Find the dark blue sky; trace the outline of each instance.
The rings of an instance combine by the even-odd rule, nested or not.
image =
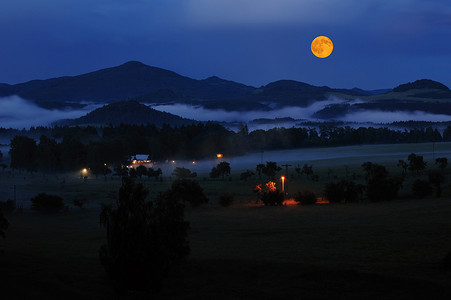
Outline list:
[[[165,68],[196,79],[202,79],[213,75],[251,85],[258,86],[280,79],[293,79],[316,85],[351,88],[356,86],[367,89],[388,88],[410,81],[423,78],[435,79],[451,87],[451,5],[448,0],[183,0],[39,0],[0,0],[0,82],[15,83],[31,80],[78,74],[118,65],[130,60],[137,60],[149,65]],[[310,43],[318,35],[328,35],[334,43],[334,52],[326,59],[315,58],[310,51]]]

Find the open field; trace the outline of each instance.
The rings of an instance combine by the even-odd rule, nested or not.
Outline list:
[[[199,172],[198,180],[212,202],[200,208],[187,207],[185,216],[191,225],[189,236],[192,251],[185,265],[172,272],[157,299],[409,299],[416,297],[431,299],[451,299],[451,274],[441,269],[441,261],[451,249],[451,198],[448,186],[441,198],[409,199],[409,186],[402,191],[403,198],[391,202],[375,203],[364,202],[351,204],[269,207],[255,205],[252,187],[261,180],[256,177],[248,182],[238,181],[240,170],[232,164],[232,181],[202,180],[209,175]],[[104,229],[99,226],[99,208],[101,203],[108,203],[113,200],[120,186],[120,179],[89,178],[85,183],[77,173],[55,176],[15,172],[13,176],[6,173],[1,174],[0,191],[12,199],[14,184],[16,184],[18,204],[23,203],[25,212],[7,215],[11,226],[6,232],[7,238],[0,243],[4,250],[0,255],[2,295],[7,295],[7,299],[110,299],[115,297],[98,258],[98,249],[105,239]],[[288,183],[289,192],[308,188],[320,193],[323,185],[329,181],[327,170],[331,167],[338,179],[355,174],[362,175],[361,161],[384,161],[394,175],[401,170],[395,166],[398,159],[406,160],[409,153],[414,152],[428,159],[427,145],[382,145],[363,148],[361,153],[374,153],[370,155],[353,156],[353,161],[338,156],[316,160],[299,159],[290,161],[294,166],[298,162],[312,164],[320,179],[317,183],[296,174]],[[56,215],[42,215],[29,211],[29,198],[43,191],[60,195],[65,199],[69,210]],[[156,182],[147,178],[142,181],[151,191],[151,198],[170,186],[171,181]],[[218,196],[224,192],[235,193],[235,204],[227,209],[216,204]],[[83,210],[73,206],[72,200],[80,195],[89,200]],[[447,156],[448,148],[440,149],[436,143],[436,157]],[[341,148],[330,149],[331,153],[352,153]],[[350,168],[347,176],[345,170],[345,164]],[[376,151],[383,155],[377,160]],[[429,162],[428,167],[437,168]]]

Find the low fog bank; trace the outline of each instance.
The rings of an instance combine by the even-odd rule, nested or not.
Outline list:
[[[178,104],[180,103],[163,105],[155,104],[148,104],[154,109],[174,114],[183,117],[193,119],[200,121],[238,122],[247,122],[256,119],[267,118],[271,119],[276,118],[284,118],[289,117],[294,119],[319,120],[311,116],[316,112],[330,105],[347,103],[351,104],[360,103],[360,100],[352,100],[352,101],[335,98],[330,98],[329,100],[317,101],[306,107],[290,106],[279,108],[275,108],[269,111],[262,110],[246,111],[228,111],[221,109],[216,110],[205,108],[199,105]],[[277,105],[270,105],[270,107],[277,107]]]
[[[17,96],[11,96],[0,98],[0,127],[7,128],[21,129],[25,128],[28,129],[33,126],[46,126],[51,125],[52,122],[62,119],[68,119],[77,118],[84,115],[98,107],[98,105],[87,104],[83,109],[69,109],[65,110],[51,109],[46,109],[38,106],[34,103]]]
[[[232,130],[238,130],[241,123],[247,123],[249,130],[261,129],[266,130],[276,127],[304,127],[313,128],[313,126],[304,126],[301,122],[327,122],[331,120],[320,119],[314,116],[315,113],[331,105],[342,104],[353,104],[362,103],[362,100],[347,100],[336,98],[331,98],[328,100],[322,101],[318,101],[306,107],[297,107],[293,106],[280,108],[276,108],[270,111],[257,110],[253,111],[228,111],[221,109],[216,110],[205,108],[199,105],[177,104],[169,104],[163,105],[151,104],[150,106],[154,109],[201,121],[214,121],[223,122],[224,126]],[[354,128],[363,127],[385,127],[389,123],[400,121],[419,121],[442,122],[451,121],[451,116],[442,114],[437,114],[427,113],[420,111],[393,111],[371,110],[358,110],[343,115],[332,120],[342,122],[346,125]],[[269,119],[268,122],[250,122],[257,119]],[[281,119],[284,118],[291,118],[294,120],[286,120],[274,121],[274,119]]]
[[[433,147],[432,143],[384,145],[362,145],[331,147],[325,147],[305,148],[285,150],[277,150],[249,153],[243,156],[229,157],[225,156],[221,159],[214,158],[206,160],[194,161],[177,161],[165,163],[160,163],[154,167],[161,167],[165,176],[169,176],[176,167],[184,167],[196,172],[203,174],[209,173],[219,162],[224,161],[229,162],[233,171],[237,171],[242,172],[248,169],[254,172],[257,164],[273,161],[280,165],[285,164],[290,164],[290,172],[292,172],[297,165],[311,164],[315,167],[344,167],[345,165],[356,164],[361,165],[363,162],[370,161],[377,163],[396,162],[400,159],[407,160],[408,155],[413,152],[419,155],[423,155],[425,160],[432,165],[433,158],[451,156],[451,143],[446,142],[442,143],[436,143]]]

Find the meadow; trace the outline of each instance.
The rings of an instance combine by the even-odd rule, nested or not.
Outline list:
[[[441,261],[451,249],[451,193],[448,174],[443,196],[438,198],[413,199],[410,190],[410,181],[422,175],[411,175],[406,181],[398,199],[390,202],[373,203],[366,201],[348,204],[322,204],[295,206],[269,207],[257,205],[252,190],[255,184],[267,181],[256,176],[246,182],[238,180],[241,171],[255,168],[255,164],[260,163],[261,153],[254,153],[247,157],[231,159],[232,180],[212,180],[208,178],[208,169],[215,161],[195,163],[199,173],[197,178],[211,202],[199,208],[186,207],[185,216],[191,226],[188,237],[191,247],[191,253],[185,264],[172,271],[157,299],[410,299],[414,297],[433,299],[448,299],[451,295],[451,274],[441,268]],[[40,298],[53,299],[114,299],[114,292],[98,259],[98,249],[105,240],[105,231],[99,224],[100,204],[113,201],[120,186],[120,179],[101,176],[97,178],[90,176],[86,182],[77,174],[46,175],[4,171],[0,175],[0,191],[2,197],[13,198],[13,185],[16,185],[17,204],[23,204],[24,212],[7,214],[10,226],[6,232],[6,239],[0,241],[3,251],[0,255],[2,294],[8,299]],[[310,188],[321,196],[323,185],[329,181],[350,178],[354,172],[358,181],[363,181],[361,163],[371,161],[385,164],[393,175],[402,172],[395,164],[412,152],[424,156],[429,168],[434,169],[431,144],[411,144],[407,145],[382,145],[291,150],[283,153],[264,153],[264,161],[281,156],[277,163],[311,164],[320,181],[316,182],[303,175],[299,176],[290,168],[287,184],[288,193]],[[45,192],[62,196],[68,208],[63,212],[56,214],[39,214],[29,210],[29,199],[38,193]],[[151,199],[169,187],[172,182],[165,176],[163,183],[146,178],[141,180],[150,191]],[[218,203],[218,196],[224,192],[233,193],[236,200],[231,207],[223,208]],[[450,156],[451,143],[436,143],[434,157]],[[72,200],[82,196],[88,200],[83,209],[74,206]],[[128,295],[130,299],[140,298],[144,295]]]

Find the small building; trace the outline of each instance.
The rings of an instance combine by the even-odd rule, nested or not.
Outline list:
[[[135,168],[141,165],[143,165],[147,168],[149,168],[153,166],[153,164],[151,160],[150,159],[150,155],[146,154],[137,154],[135,155],[130,157],[129,169],[130,168]]]

